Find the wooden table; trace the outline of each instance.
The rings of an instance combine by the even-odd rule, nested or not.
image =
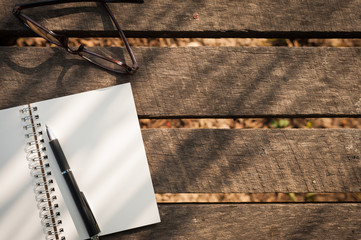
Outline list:
[[[361,48],[352,48],[224,47],[205,47],[149,48],[135,47],[133,50],[141,68],[134,76],[125,76],[102,70],[56,47],[18,47],[0,46],[0,109],[124,83],[131,82],[139,118],[245,118],[265,117],[269,118],[288,117],[294,118],[321,117],[361,117]],[[274,129],[270,130],[252,129],[156,129],[142,130],[156,193],[254,193],[361,192],[361,129]],[[145,0],[145,4],[115,3],[109,4],[127,37],[187,37],[324,38],[361,38],[361,0],[342,1],[278,1],[262,0],[248,1],[230,0],[226,1],[210,0],[195,1]],[[103,240],[130,239],[302,239],[308,238],[355,239],[361,238],[361,204],[357,203],[171,203],[159,205],[162,223],[108,236]],[[47,11],[36,9],[33,15],[45,17],[42,21],[54,31],[68,36],[85,37],[101,36],[116,37],[117,33],[99,3],[73,3],[65,5],[49,7]],[[31,2],[0,0],[0,34],[1,38],[35,36],[11,14],[14,3]],[[109,49],[120,56],[126,55],[122,48]]]

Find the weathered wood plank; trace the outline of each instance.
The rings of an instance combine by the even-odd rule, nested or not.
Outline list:
[[[148,159],[151,169],[154,186],[157,193],[220,193],[247,192],[251,193],[274,192],[357,192],[361,191],[361,129],[349,129],[327,130],[323,129],[303,130],[299,129],[281,130],[255,130],[205,129],[148,129],[142,131]]]
[[[74,56],[59,48],[26,48],[0,47],[2,58],[0,62],[0,109],[11,107],[23,104],[110,86],[128,81],[132,83],[138,113],[141,118],[191,118],[214,117],[249,117],[282,116],[299,117],[344,116],[361,117],[361,58],[361,48],[296,48],[274,47],[228,47],[170,48],[134,48],[141,69],[133,76],[114,74],[92,65],[78,56]],[[121,48],[99,48],[98,51],[109,51],[121,58],[124,54]]]
[[[144,4],[114,3],[109,4],[120,24],[128,36],[137,37],[273,37],[281,38],[322,37],[344,38],[349,37],[359,38],[361,34],[360,17],[361,1],[357,0],[340,1],[336,0],[330,0],[326,2],[322,0],[292,1],[282,1],[260,0],[249,1],[229,0],[204,0],[200,1],[186,0],[176,2],[172,0],[145,0]],[[117,35],[108,16],[99,3],[79,3],[71,4],[61,6],[44,7],[30,11],[35,17],[37,16],[53,30],[64,33],[70,36],[113,36]],[[14,1],[0,0],[0,35],[14,36],[25,35],[29,36],[34,34],[19,23],[12,14],[13,6],[17,3],[33,2],[30,0]]]
[[[329,239],[359,239],[361,236],[360,219],[361,204],[353,204],[160,204],[159,207],[162,222],[157,224],[133,230],[106,236],[101,239],[105,240],[132,239],[228,239],[317,239],[323,236]]]

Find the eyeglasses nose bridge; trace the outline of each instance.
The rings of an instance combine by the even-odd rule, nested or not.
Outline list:
[[[77,52],[81,52],[84,48],[84,45],[82,44],[81,43],[77,51]]]
[[[78,54],[83,51],[84,47],[84,45],[82,44],[77,48],[79,49],[73,49],[68,46],[66,48],[67,51],[72,54]]]
[[[79,45],[81,46],[77,47],[79,48],[74,50],[68,47],[67,49],[68,51],[69,52],[73,54],[78,54],[83,51],[84,47],[84,45],[82,44]]]

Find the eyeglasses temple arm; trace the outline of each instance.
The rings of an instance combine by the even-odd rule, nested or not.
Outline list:
[[[131,49],[127,40],[122,30],[121,30],[119,25],[111,11],[105,1],[103,2],[102,2],[104,6],[107,10],[113,21],[125,44],[125,46],[130,55],[131,61],[132,59],[133,67],[134,69],[138,69],[138,67],[139,67],[132,50]]]
[[[43,1],[30,3],[18,4],[14,7],[19,10],[20,10],[28,8],[45,6],[48,5],[59,4],[63,3],[82,2],[110,2],[129,3],[144,3],[144,1],[142,0],[46,0],[48,1]]]

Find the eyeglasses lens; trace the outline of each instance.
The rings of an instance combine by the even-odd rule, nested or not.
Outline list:
[[[123,73],[127,73],[129,71],[128,67],[126,66],[122,63],[118,61],[112,60],[108,60],[104,58],[93,55],[93,54],[86,51],[83,51],[79,53],[80,55],[81,56],[87,60],[95,64],[110,70]]]
[[[57,39],[47,32],[30,21],[26,19],[24,19],[25,24],[36,33],[40,36],[53,43],[57,45],[61,46],[61,44]]]

